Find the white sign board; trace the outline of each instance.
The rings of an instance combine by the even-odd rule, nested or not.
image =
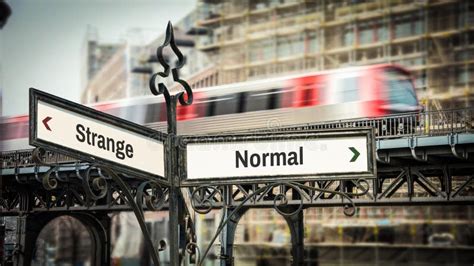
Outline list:
[[[349,174],[353,177],[358,174],[367,175],[373,174],[374,165],[371,160],[371,140],[367,134],[332,136],[328,135],[324,136],[306,136],[302,138],[296,133],[293,138],[287,136],[283,139],[276,138],[268,140],[264,138],[245,141],[239,140],[230,142],[190,141],[186,146],[186,177],[188,181],[207,179],[219,179],[233,177],[246,178],[293,176],[334,176]]]
[[[112,162],[114,166],[118,165],[131,170],[135,169],[153,175],[164,176],[164,146],[163,141],[152,137],[153,132],[134,132],[133,127],[143,127],[139,125],[134,125],[126,121],[122,121],[117,118],[108,117],[114,124],[103,121],[106,114],[81,106],[86,112],[82,114],[75,110],[71,110],[58,106],[57,102],[40,97],[35,103],[35,116],[33,136],[33,145],[38,142],[52,145],[59,151],[74,157],[81,158],[80,154],[85,155],[89,161],[105,163]],[[129,129],[124,128],[127,124]]]

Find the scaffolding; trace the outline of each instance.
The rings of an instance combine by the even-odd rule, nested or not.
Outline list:
[[[219,75],[218,84],[231,83],[297,72],[314,71],[346,67],[346,66],[388,63],[403,65],[414,73],[417,92],[423,104],[429,109],[472,106],[474,86],[474,2],[457,0],[356,0],[341,0],[337,1],[317,0],[275,0],[241,1],[231,0],[223,1],[201,0],[198,7],[199,13],[198,26],[206,28],[206,33],[199,36],[197,45],[199,50],[205,52],[216,65]]]

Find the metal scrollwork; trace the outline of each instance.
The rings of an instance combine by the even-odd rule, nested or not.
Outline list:
[[[108,187],[108,183],[105,177],[105,176],[99,174],[97,175],[92,175],[92,170],[97,169],[98,167],[94,165],[92,165],[87,168],[85,172],[85,176],[81,177],[82,181],[83,188],[86,193],[86,194],[90,199],[95,200],[101,199],[107,195]],[[79,172],[77,176],[80,176]]]
[[[49,166],[51,167],[40,179],[36,170],[35,173],[35,177],[43,186],[46,190],[52,190],[57,188],[59,182],[58,181],[59,177],[58,172],[60,168],[59,165],[52,164],[45,161],[44,157],[46,153],[46,151],[42,148],[35,148],[32,153],[32,158],[33,162],[34,162],[41,165]],[[54,173],[54,176],[51,175]]]
[[[357,179],[354,183],[357,189],[361,190],[360,191],[356,193],[351,192],[347,192],[345,193],[349,196],[362,196],[368,193],[370,189],[370,185],[368,181],[365,179]]]
[[[224,227],[243,206],[248,202],[253,200],[260,199],[269,194],[275,187],[280,187],[279,193],[273,196],[274,209],[282,216],[289,217],[297,214],[303,209],[305,196],[307,191],[319,192],[332,194],[340,196],[342,200],[347,202],[343,207],[344,214],[348,216],[353,216],[356,211],[356,206],[351,197],[365,195],[369,190],[369,182],[364,179],[359,179],[354,182],[356,188],[360,190],[356,193],[331,190],[310,186],[297,182],[278,182],[267,184],[257,189],[251,193],[246,194],[242,201],[232,209],[227,218],[223,215],[214,236],[211,240],[208,246],[198,261],[198,265],[202,265],[213,244]],[[210,185],[204,185],[196,188],[191,192],[192,207],[195,212],[202,214],[208,213],[213,209],[217,207],[215,200],[217,196],[223,199],[222,207],[225,208],[230,205],[222,196],[221,190],[218,187]],[[292,201],[291,206],[296,206],[296,208],[284,208],[290,206],[290,202],[287,194],[291,191],[292,196],[297,202]],[[189,245],[196,249],[200,253],[198,248],[192,241]]]
[[[201,186],[197,188],[192,192],[191,197],[191,204],[194,211],[200,214],[206,214],[216,207],[215,205],[214,207],[214,201],[211,199],[217,195],[218,194],[222,199],[222,194],[220,190],[215,187],[211,186],[208,186],[204,185],[206,186]]]
[[[14,172],[15,176],[15,180],[20,184],[25,184],[26,182],[22,180],[21,179],[19,175],[19,168],[17,167],[15,167]],[[38,178],[37,179],[38,181]]]
[[[196,243],[197,241],[194,225],[190,216],[186,215],[184,223],[185,225],[185,231],[186,235],[187,243],[185,247],[185,251],[190,257],[190,263],[195,263],[200,260],[200,250]]]
[[[36,163],[44,165],[49,165],[49,164],[45,162],[43,157],[45,154],[45,150],[42,148],[35,148],[32,152],[32,160]]]
[[[188,242],[185,248],[186,249],[186,253],[190,255],[192,261],[199,262],[200,260],[200,249],[197,244],[196,242]]]
[[[165,193],[163,189],[160,184],[154,181],[148,181],[141,183],[137,190],[136,198],[136,202],[139,207],[143,205],[144,200],[147,208],[151,211],[157,211],[161,209],[164,205],[165,201]]]
[[[274,208],[280,215],[288,217],[291,216],[295,215],[301,211],[303,207],[303,201],[302,192],[299,187],[291,183],[285,183],[284,185],[289,187],[293,189],[296,194],[298,194],[300,200],[296,210],[295,210],[291,212],[286,212],[285,208],[282,208],[288,206],[288,198],[286,194],[281,192],[275,196],[274,201],[273,199]],[[267,185],[271,188],[272,188],[281,184],[270,184],[272,185]]]
[[[53,178],[52,173],[55,172],[57,176],[57,173],[58,167],[52,167],[45,173],[41,179],[41,182],[43,186],[46,190],[52,190],[57,188],[58,184],[58,180],[55,175]]]
[[[297,183],[293,183],[293,184],[297,184],[301,189],[310,190],[326,193],[333,194],[341,196],[342,199],[345,200],[349,201],[348,203],[343,206],[343,213],[347,216],[352,216],[355,214],[356,210],[356,206],[351,197],[356,196],[362,196],[366,194],[369,190],[368,183],[365,179],[358,179],[360,180],[356,181],[356,186],[359,188],[364,188],[364,190],[358,193],[344,192],[337,191],[318,188]],[[362,184],[367,185],[366,189]]]

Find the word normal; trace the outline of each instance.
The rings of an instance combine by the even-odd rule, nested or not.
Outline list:
[[[254,153],[250,155],[247,149],[242,152],[238,151],[235,152],[235,167],[238,168],[242,167],[246,168],[251,167],[283,166],[290,165],[288,166],[299,165],[303,165],[303,147],[299,147],[298,152],[294,151],[288,152],[283,152],[261,153]]]

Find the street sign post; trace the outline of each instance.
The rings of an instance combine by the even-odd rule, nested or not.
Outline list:
[[[286,180],[297,181],[355,178],[371,178],[375,177],[376,165],[374,155],[373,131],[366,129],[347,130],[342,131],[275,133],[265,134],[217,136],[213,137],[184,137],[185,148],[180,152],[181,161],[185,164],[182,168],[183,184],[195,185],[201,183],[244,183],[248,182]]]
[[[164,134],[130,122],[44,92],[31,88],[30,93],[30,145],[42,147],[86,161],[111,167],[132,175],[139,175],[146,178],[155,177],[159,180],[164,181],[165,171]]]

